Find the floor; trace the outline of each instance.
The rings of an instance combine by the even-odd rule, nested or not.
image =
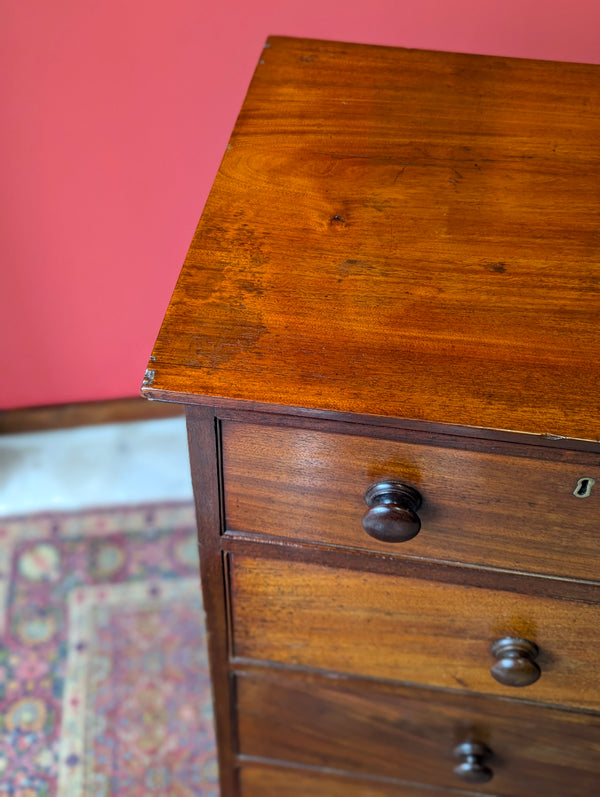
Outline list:
[[[191,500],[192,494],[184,417],[123,423],[0,436],[0,517],[10,517],[52,510],[58,511],[169,500]]]

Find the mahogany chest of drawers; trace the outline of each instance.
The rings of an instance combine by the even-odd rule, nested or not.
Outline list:
[[[436,794],[593,795],[600,789],[600,574],[597,567],[600,548],[600,67],[279,38],[266,44],[158,337],[142,391],[151,399],[186,403],[216,714],[223,797],[423,797]]]

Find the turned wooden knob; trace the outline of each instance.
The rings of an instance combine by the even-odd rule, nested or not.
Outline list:
[[[484,763],[492,754],[490,750],[484,744],[471,742],[466,742],[455,748],[454,755],[460,762],[454,769],[454,775],[464,782],[473,783],[485,783],[490,781],[493,776],[493,770]]]
[[[532,684],[540,678],[541,672],[535,660],[539,652],[538,646],[534,643],[525,639],[506,637],[493,643],[491,649],[492,655],[499,660],[491,668],[491,675],[503,685],[514,687],[520,687]]]
[[[395,480],[388,480],[372,484],[365,493],[365,501],[369,509],[364,516],[362,522],[364,530],[371,536],[381,541],[390,543],[407,541],[417,535],[421,526],[421,522],[417,512],[422,502],[421,496],[415,488]]]

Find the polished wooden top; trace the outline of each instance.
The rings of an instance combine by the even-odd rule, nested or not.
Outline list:
[[[156,344],[143,390],[151,398],[219,403],[241,400],[252,405],[381,416],[591,440],[600,438],[600,66],[418,51],[275,37],[265,47],[184,266]]]

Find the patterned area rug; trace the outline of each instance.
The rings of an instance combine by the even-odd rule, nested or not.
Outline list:
[[[210,690],[192,506],[185,504],[54,515],[0,521],[0,795],[15,797],[151,797],[218,797]]]

